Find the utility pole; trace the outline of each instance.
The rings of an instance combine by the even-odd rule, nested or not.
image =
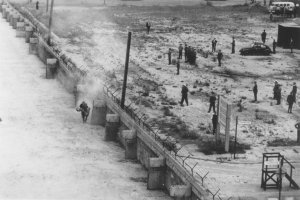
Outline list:
[[[104,0],[104,5],[106,5],[106,0]]]
[[[235,137],[234,150],[234,159],[236,159],[236,150],[237,138],[237,134],[238,120],[238,116],[236,116],[236,124]]]
[[[50,0],[46,0],[46,11],[48,14],[49,1]]]
[[[53,10],[54,2],[54,0],[51,0],[50,16],[49,21],[49,26],[48,41],[47,42],[49,46],[51,43],[51,39],[52,25]]]
[[[124,74],[123,85],[122,92],[121,105],[120,105],[122,109],[124,109],[125,99],[126,94],[127,80],[128,71],[129,57],[130,53],[131,37],[131,32],[128,32],[128,36],[127,49],[126,55],[125,68]]]

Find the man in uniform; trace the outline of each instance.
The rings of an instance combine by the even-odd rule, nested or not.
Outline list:
[[[167,54],[168,54],[168,57],[169,65],[171,65],[171,59],[172,51],[170,47],[169,50]]]
[[[221,66],[221,61],[223,57],[223,55],[220,49],[217,56],[218,62],[218,66],[222,67]]]
[[[180,67],[180,59],[178,57],[176,65],[177,67],[177,75],[179,75]]]
[[[218,115],[214,112],[212,119],[213,130],[213,134],[216,134],[217,130],[218,119]]]
[[[87,119],[89,115],[90,109],[85,101],[84,101],[80,104],[79,108],[75,109],[79,112],[81,112],[81,116],[82,116],[83,123],[86,123]]]
[[[185,43],[184,52],[185,58],[185,62],[187,62],[188,52],[188,48],[187,43]]]
[[[147,35],[148,34],[149,34],[151,26],[149,22],[146,22]]]
[[[292,94],[293,98],[295,103],[296,103],[296,97],[297,89],[296,82],[293,83]]]
[[[179,54],[178,58],[181,59],[182,59],[182,54],[183,48],[182,44],[180,44],[178,50],[179,50]]]
[[[281,103],[281,85],[278,85],[277,94],[276,93],[277,99],[277,105],[280,105]]]
[[[257,102],[257,96],[258,90],[257,83],[258,82],[254,81],[253,91],[254,95],[254,102]]]
[[[232,44],[232,54],[236,53],[235,52],[235,39],[234,36],[231,44]]]
[[[293,53],[294,42],[292,38],[291,37],[290,44],[291,53]]]
[[[216,97],[214,92],[212,92],[209,100],[210,104],[208,112],[209,114],[211,110],[212,107],[213,109],[214,114],[216,111],[215,112],[215,107]]]
[[[288,96],[287,98],[288,108],[288,113],[292,113],[292,109],[294,101],[293,95],[292,91]]]
[[[277,94],[277,90],[278,92],[279,85],[277,81],[274,82],[273,93],[273,99],[277,99],[277,95],[276,97]]]
[[[277,44],[274,38],[273,40],[273,52],[275,55],[276,51],[276,46]]]
[[[264,31],[266,30],[264,30],[261,35],[262,42],[265,44],[267,33]]]
[[[189,91],[186,85],[182,85],[182,89],[181,92],[182,96],[180,104],[182,105],[180,106],[183,106],[183,102],[185,101],[187,106],[188,106],[188,93]]]

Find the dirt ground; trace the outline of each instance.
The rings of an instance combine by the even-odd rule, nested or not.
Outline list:
[[[299,162],[299,146],[295,146],[296,134],[294,124],[299,121],[300,113],[300,104],[294,105],[294,111],[292,115],[287,113],[286,99],[292,88],[293,81],[299,85],[299,49],[292,54],[287,49],[277,48],[277,53],[270,56],[240,56],[238,50],[260,40],[260,34],[265,29],[267,33],[266,44],[272,47],[273,38],[277,39],[277,25],[283,21],[270,22],[268,14],[265,7],[243,5],[246,1],[213,1],[211,6],[207,6],[205,2],[187,1],[190,3],[164,1],[160,3],[144,0],[146,1],[107,1],[108,6],[99,6],[91,7],[83,4],[70,6],[62,5],[55,6],[54,17],[54,30],[61,38],[61,46],[68,55],[78,63],[80,67],[88,72],[87,85],[93,89],[100,79],[120,88],[123,77],[123,71],[126,49],[127,31],[133,31],[128,89],[128,96],[145,115],[145,119],[163,134],[174,136],[179,144],[184,145],[184,152],[191,154],[196,158],[215,160],[221,157],[231,160],[232,154],[217,155],[206,155],[199,151],[199,139],[212,137],[210,131],[212,114],[207,113],[209,94],[213,91],[220,95],[224,95],[233,106],[231,128],[231,136],[235,131],[235,119],[237,115],[240,121],[247,121],[252,123],[247,125],[238,124],[238,142],[252,147],[244,153],[238,155],[239,159],[234,162],[259,164],[255,167],[244,165],[238,175],[231,170],[232,166],[218,166],[202,167],[204,172],[210,170],[210,177],[218,182],[216,187],[225,188],[227,195],[234,195],[247,196],[251,194],[251,189],[238,191],[237,187],[246,188],[250,185],[256,185],[254,190],[259,191],[260,163],[263,152],[278,151],[294,162]],[[167,52],[170,47],[174,50],[172,57],[176,57],[179,43],[186,43],[194,47],[200,52],[210,51],[212,38],[218,39],[217,49],[221,49],[224,54],[224,63],[222,67],[217,66],[216,53],[210,53],[206,59],[201,53],[197,53],[197,66],[192,66],[181,61],[180,75],[176,75],[176,66],[167,64]],[[190,91],[189,97],[190,105],[182,107],[178,104],[182,84],[188,84]],[[273,86],[276,79],[282,86],[282,105],[275,105],[273,98]],[[252,89],[254,80],[258,82],[258,102],[253,104],[253,94]],[[47,17],[43,11],[35,12],[32,5],[27,5],[41,21],[47,22]],[[150,97],[139,97],[144,85],[150,89]],[[236,54],[231,54],[231,42],[233,35],[236,40]],[[152,25],[152,29],[149,35],[145,33],[145,25],[148,20]],[[244,112],[238,112],[237,102],[243,98]],[[179,122],[187,126],[186,135],[180,127],[173,127]],[[219,180],[236,180],[237,185]],[[299,178],[299,168],[294,174]],[[269,146],[278,141],[277,147]],[[243,169],[249,169],[249,173],[243,173]],[[285,19],[284,21],[296,21],[295,19]],[[90,89],[93,94],[96,90]],[[209,170],[214,167],[218,169]]]

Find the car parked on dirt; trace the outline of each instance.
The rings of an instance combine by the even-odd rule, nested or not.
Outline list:
[[[252,46],[243,48],[240,50],[240,54],[243,55],[269,55],[273,52],[272,51],[269,46],[265,45],[266,44],[255,42],[257,43],[252,44]]]

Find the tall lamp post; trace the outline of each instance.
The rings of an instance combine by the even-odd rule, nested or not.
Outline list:
[[[122,92],[121,105],[120,105],[122,109],[124,109],[125,101],[126,92],[127,82],[128,67],[129,63],[130,48],[131,42],[131,32],[128,32],[127,50],[126,54],[125,69],[124,74],[123,85]]]
[[[51,39],[52,25],[52,20],[53,12],[54,0],[51,0],[50,14],[49,23],[49,29],[48,38],[48,42],[47,40],[48,45],[51,45]]]

